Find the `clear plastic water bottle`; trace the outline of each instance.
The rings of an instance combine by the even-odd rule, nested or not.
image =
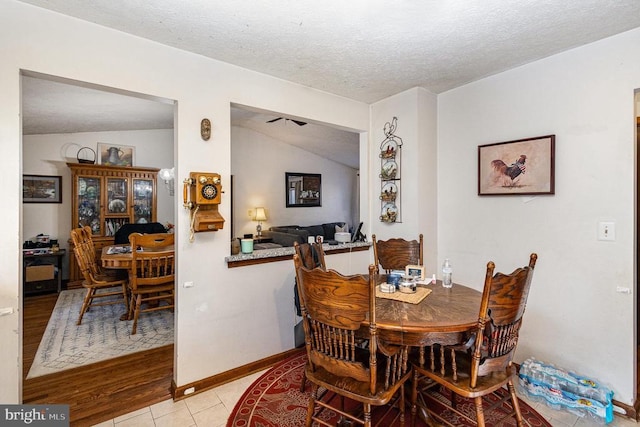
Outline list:
[[[446,258],[443,263],[442,268],[442,283],[443,287],[447,288],[451,288],[453,283],[452,282],[452,266],[449,259],[447,258]]]

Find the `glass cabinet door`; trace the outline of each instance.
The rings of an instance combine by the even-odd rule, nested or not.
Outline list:
[[[112,214],[120,215],[127,214],[128,196],[128,187],[126,178],[107,178],[107,215],[114,215]]]
[[[148,223],[152,222],[153,208],[153,199],[154,181],[147,179],[133,179],[133,198],[134,220],[135,223]]]
[[[104,233],[105,236],[114,236],[116,231],[124,224],[130,222],[130,213],[128,208],[129,204],[128,197],[128,178],[118,178],[110,177],[106,179],[106,203]]]
[[[94,235],[102,235],[100,212],[101,182],[100,178],[94,177],[78,177],[78,198],[76,206],[78,207],[78,227],[90,226]]]

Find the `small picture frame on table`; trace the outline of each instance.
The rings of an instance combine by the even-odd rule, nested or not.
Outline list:
[[[405,269],[405,276],[409,277],[413,277],[415,280],[419,280],[421,281],[425,279],[425,268],[424,266],[416,265],[407,265]]]

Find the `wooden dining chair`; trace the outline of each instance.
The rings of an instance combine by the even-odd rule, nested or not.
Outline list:
[[[295,254],[297,254],[303,266],[308,269],[313,269],[318,267],[326,270],[325,256],[322,243],[318,242],[312,243],[304,243],[294,242],[294,248]],[[303,326],[302,320],[294,326],[294,332],[296,348],[302,345]],[[294,288],[294,299],[297,315],[302,316],[297,284],[297,279]],[[303,377],[300,386],[300,391],[303,392],[306,387],[306,377],[303,371]]]
[[[88,227],[84,227],[71,230],[71,237],[73,244],[73,248],[76,260],[83,277],[82,285],[87,291],[84,298],[77,322],[77,326],[81,324],[84,314],[93,306],[98,306],[123,303],[127,312],[129,310],[127,292],[127,279],[119,277],[103,274],[97,265],[94,245],[91,238],[87,236],[87,228],[90,237],[92,230]]]
[[[132,249],[132,266],[129,272],[129,289],[131,296],[131,301],[129,305],[129,319],[133,319],[132,335],[136,334],[138,320],[140,313],[150,312],[167,309],[173,310],[175,306],[175,269],[174,234],[166,233],[146,234],[134,233],[128,236]]]
[[[85,226],[77,229],[80,239],[88,244],[86,246],[88,256],[91,258],[91,267],[94,273],[95,274],[101,276],[108,276],[115,278],[127,280],[128,278],[126,269],[115,269],[103,268],[100,262],[100,258],[96,249],[93,239],[93,232],[90,226]]]
[[[374,251],[374,260],[377,272],[382,272],[381,270],[388,274],[393,270],[405,270],[406,265],[423,265],[423,235],[419,234],[419,239],[410,241],[400,238],[393,238],[385,241],[376,239],[375,233],[372,237],[372,244]]]
[[[485,426],[483,403],[483,398],[506,385],[509,392],[502,401],[511,400],[512,412],[506,416],[514,416],[518,426],[524,426],[514,386],[513,379],[518,374],[512,361],[517,345],[524,312],[538,254],[532,253],[528,265],[517,269],[512,274],[494,273],[495,265],[491,261],[487,265],[483,292],[476,329],[468,342],[457,346],[432,346],[427,359],[413,362],[414,379],[411,398],[412,404],[412,424],[415,423],[418,407],[426,411],[432,416],[445,424],[450,425],[424,404],[424,400],[418,401],[419,394],[434,386],[440,386],[452,392],[450,409],[471,423],[481,427]],[[456,408],[456,395],[474,400],[476,416],[474,420]]]
[[[335,271],[316,268],[311,270],[304,267],[297,253],[294,260],[302,310],[308,363],[305,368],[306,378],[312,385],[305,426],[311,426],[314,421],[324,425],[330,425],[321,420],[320,413],[329,407],[345,419],[362,424],[366,427],[371,427],[371,407],[390,404],[400,410],[396,416],[404,426],[404,383],[412,376],[407,366],[408,351],[406,346],[399,346],[386,343],[378,334],[376,323],[375,284],[375,266],[369,266],[369,278],[361,275],[344,276]],[[359,402],[363,409],[362,416],[345,411],[344,398]],[[368,346],[364,348],[357,345],[357,341],[362,335],[368,339]],[[327,390],[331,396],[325,394],[320,399],[318,393],[320,388]],[[333,395],[339,396],[340,407],[333,405]]]
[[[325,256],[322,243],[304,243],[294,242],[294,251],[299,257],[304,267],[310,269],[320,267],[326,271],[326,267]]]

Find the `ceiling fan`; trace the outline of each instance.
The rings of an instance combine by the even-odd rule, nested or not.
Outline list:
[[[286,118],[282,117],[278,117],[278,118],[273,119],[266,122],[267,123],[272,123],[277,121],[280,120],[291,121],[298,125],[299,126],[303,126],[307,124],[306,122]]]

